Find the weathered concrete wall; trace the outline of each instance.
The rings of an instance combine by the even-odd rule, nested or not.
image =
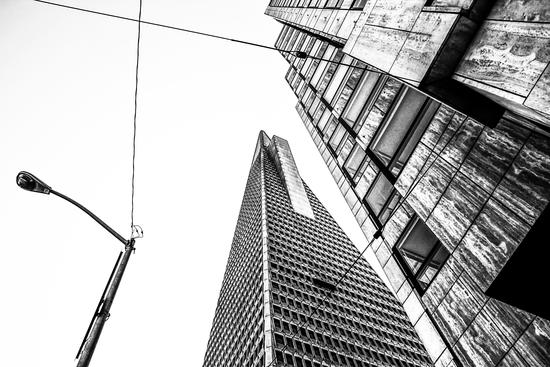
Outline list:
[[[517,113],[550,127],[550,73],[548,66],[550,59],[550,2],[543,0],[498,0],[461,61],[454,75],[455,79],[475,89]]]
[[[451,75],[465,48],[463,44],[468,42],[476,27],[461,14],[461,10],[470,6],[473,1],[440,1],[426,8],[424,0],[370,0],[366,5],[344,48],[345,52],[377,68],[414,85],[419,85],[427,80],[438,79]],[[441,57],[445,62],[436,63]],[[450,65],[451,70],[447,70],[446,65]],[[445,47],[448,43],[452,47]]]

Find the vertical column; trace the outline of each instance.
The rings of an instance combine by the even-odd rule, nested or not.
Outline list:
[[[271,298],[270,300],[271,289],[269,276],[268,247],[267,217],[266,202],[265,174],[264,169],[264,149],[263,145],[260,149],[260,174],[261,196],[261,213],[262,249],[262,271],[263,293],[264,325],[265,356],[264,363],[265,367],[270,366],[273,360],[272,322],[271,313]]]

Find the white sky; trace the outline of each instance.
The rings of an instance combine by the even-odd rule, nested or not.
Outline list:
[[[1,225],[0,286],[0,366],[71,366],[121,245],[86,215],[59,198],[26,192],[16,187],[15,176],[20,169],[32,172],[51,186],[87,206],[125,237],[129,235],[131,158],[136,32],[138,24],[54,7],[27,0],[0,0],[0,221]],[[302,176],[360,249],[367,243],[296,112],[294,95],[283,78],[288,66],[282,57],[274,52],[144,25],[142,31],[137,140],[135,222],[143,227],[146,237],[137,241],[137,253],[131,260],[92,361],[93,366],[201,366],[257,135],[260,129],[288,140]],[[143,19],[272,45],[282,26],[263,14],[267,1],[144,0]],[[63,3],[136,18],[139,0],[64,0]]]

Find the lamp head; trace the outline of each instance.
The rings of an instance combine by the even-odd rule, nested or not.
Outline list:
[[[22,171],[17,174],[16,181],[18,186],[25,190],[30,191],[37,192],[45,194],[50,194],[51,187],[46,184],[32,174],[25,171]]]

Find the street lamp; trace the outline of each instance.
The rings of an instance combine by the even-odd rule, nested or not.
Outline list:
[[[76,356],[78,360],[77,367],[87,367],[89,364],[103,328],[106,321],[110,316],[109,312],[123,275],[130,257],[134,249],[134,238],[127,240],[81,204],[66,196],[56,191],[32,174],[24,171],[18,173],[16,180],[18,186],[25,190],[45,194],[52,194],[60,197],[81,209],[115,237],[125,245],[125,251],[119,255],[102,295],[82,343]]]

